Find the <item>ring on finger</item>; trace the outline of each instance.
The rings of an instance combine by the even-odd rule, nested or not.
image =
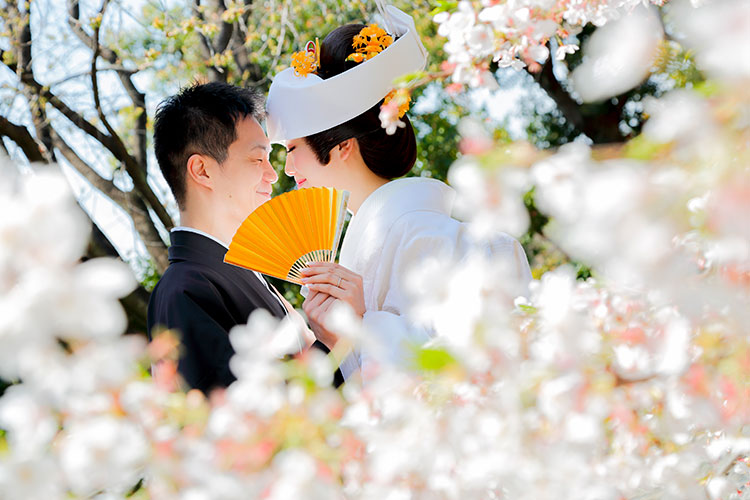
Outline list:
[[[336,286],[339,287],[340,287],[340,285],[342,281],[342,277],[340,276],[339,275],[339,279]]]

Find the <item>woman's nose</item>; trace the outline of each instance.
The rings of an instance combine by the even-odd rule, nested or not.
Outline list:
[[[287,156],[285,162],[284,171],[286,175],[291,177],[295,175],[296,171],[294,170],[293,159],[292,161],[287,153]]]

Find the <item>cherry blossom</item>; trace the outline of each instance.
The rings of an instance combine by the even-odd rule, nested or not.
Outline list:
[[[486,0],[475,2],[461,0],[454,9],[440,12],[432,19],[439,25],[438,34],[447,38],[444,49],[448,56],[447,60],[456,65],[452,75],[453,82],[478,87],[496,81],[487,71],[487,61],[492,60],[502,67],[512,67],[516,69],[537,67],[549,58],[548,42],[553,39],[558,45],[555,56],[559,60],[576,51],[579,46],[567,40],[589,22],[600,27],[627,14],[642,2],[638,0],[576,1],[556,2],[533,0],[525,0],[503,3]],[[631,44],[622,44],[623,50],[640,62],[648,64],[648,58],[644,61],[641,52],[652,45],[649,41],[657,33],[641,24],[644,37],[629,38]],[[640,43],[645,49],[633,53],[631,43]],[[662,5],[662,0],[651,0],[651,4]]]
[[[105,259],[79,263],[88,236],[87,224],[55,166],[23,175],[0,159],[0,172],[9,173],[0,193],[0,251],[0,376],[13,382],[0,399],[0,498],[121,498],[130,492],[150,498],[418,498],[593,499],[651,498],[744,500],[750,497],[750,388],[750,341],[746,333],[750,318],[750,230],[743,215],[750,211],[746,74],[741,63],[718,71],[719,51],[734,39],[744,17],[715,42],[697,32],[695,14],[726,22],[729,2],[676,12],[675,22],[707,70],[723,86],[721,94],[677,89],[644,105],[650,116],[641,134],[614,155],[577,143],[547,153],[523,144],[496,144],[477,122],[462,122],[463,154],[449,174],[466,229],[458,255],[437,257],[410,271],[415,319],[435,322],[435,337],[424,346],[413,346],[406,363],[381,364],[335,391],[330,385],[334,359],[312,350],[285,361],[303,343],[299,326],[259,312],[229,334],[236,353],[230,365],[238,381],[208,396],[179,388],[175,333],[165,332],[150,342],[121,335],[125,324],[118,300],[136,284],[126,265]],[[550,58],[546,42],[557,37],[557,55],[575,50],[566,38],[585,22],[607,25],[640,2],[488,2],[460,2],[455,12],[437,15],[456,83],[479,84],[488,73],[476,57],[518,67]],[[539,274],[528,288],[515,286],[501,256],[516,248],[505,232],[521,237],[529,223],[522,197],[533,187],[537,208],[552,219],[544,231],[551,245],[591,266],[593,278],[580,279],[571,264]],[[378,346],[377,332],[366,331],[349,309],[337,307],[328,326],[339,333],[346,348]]]

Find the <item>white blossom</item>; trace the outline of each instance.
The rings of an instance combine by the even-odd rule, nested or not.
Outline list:
[[[145,466],[149,453],[147,440],[137,426],[126,420],[110,416],[96,416],[71,422],[61,442],[60,458],[62,471],[73,492],[79,495],[89,495],[97,491],[106,490],[123,493],[134,487],[138,481]]]
[[[688,47],[696,51],[696,62],[699,67],[715,77],[724,80],[737,81],[750,77],[750,46],[747,41],[747,34],[750,29],[750,5],[741,0],[727,0],[711,2],[694,8],[687,1],[681,0],[670,4],[669,9],[674,18],[679,40]]]
[[[570,76],[570,80],[575,90],[585,102],[598,101],[620,94],[640,84],[648,75],[663,35],[660,21],[654,8],[640,7],[615,21],[610,22],[595,31],[587,41],[584,50],[585,57],[582,63],[574,69]]]

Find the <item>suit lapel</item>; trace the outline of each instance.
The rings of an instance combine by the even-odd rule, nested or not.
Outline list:
[[[255,296],[256,305],[264,307],[277,317],[282,317],[286,315],[286,310],[268,287],[257,278],[252,271],[222,262],[227,249],[219,243],[199,234],[182,230],[170,232],[172,244],[169,249],[169,259],[170,263],[185,261],[198,263],[212,268],[217,272]]]

